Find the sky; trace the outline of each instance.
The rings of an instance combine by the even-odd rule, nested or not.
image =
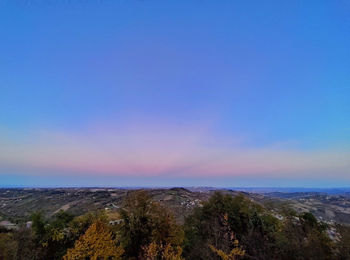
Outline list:
[[[71,186],[171,186],[272,187],[350,187],[350,5],[349,0],[285,1],[225,1],[189,0],[183,1],[127,0],[0,0],[0,186],[36,186],[40,187]]]

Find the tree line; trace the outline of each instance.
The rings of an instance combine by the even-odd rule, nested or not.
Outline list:
[[[241,195],[234,197],[217,192],[206,202],[200,207],[195,208],[192,214],[186,218],[183,225],[178,224],[171,212],[157,202],[153,201],[146,191],[134,191],[127,196],[118,212],[118,220],[112,222],[104,211],[91,213],[76,217],[64,211],[59,212],[49,220],[44,219],[43,215],[37,212],[31,216],[32,222],[31,228],[21,227],[17,230],[0,229],[0,260],[59,259],[69,260],[78,259],[108,259],[175,260],[192,259],[196,260],[219,259],[229,260],[238,259],[318,259],[350,259],[350,226],[336,225],[338,237],[331,239],[327,233],[328,225],[319,221],[310,213],[299,214],[288,208],[282,209],[278,216],[273,212]]]

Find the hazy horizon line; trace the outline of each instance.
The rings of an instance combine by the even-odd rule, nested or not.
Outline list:
[[[167,189],[182,188],[187,189],[194,188],[217,189],[228,189],[233,190],[238,189],[236,190],[243,189],[253,189],[257,190],[261,189],[280,190],[294,189],[305,190],[338,190],[349,189],[350,191],[350,186],[336,187],[337,186],[327,187],[318,187],[296,186],[283,186],[279,187],[273,186],[238,186],[234,187],[218,186],[181,186],[175,185],[177,186],[165,185],[159,185],[151,186],[153,185],[135,186],[130,186],[126,185],[118,186],[98,186],[100,185],[94,186],[85,185],[75,186],[65,186],[43,185],[34,186],[24,185],[6,185],[4,186],[0,185],[0,189],[26,188],[31,189],[74,189],[78,188],[89,189],[158,189],[164,188]]]

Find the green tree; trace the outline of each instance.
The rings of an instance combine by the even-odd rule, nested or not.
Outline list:
[[[13,234],[9,232],[5,232],[7,233],[0,233],[0,260],[9,260],[16,259],[18,247],[18,243],[17,242],[14,238]]]
[[[223,227],[221,228],[225,230],[225,232],[226,240],[231,242],[232,246],[233,247],[229,253],[226,253],[222,250],[216,248],[212,245],[209,245],[210,249],[215,253],[223,260],[236,260],[245,255],[245,251],[239,246],[239,241],[237,240],[228,223],[228,216],[227,214],[223,216],[222,217],[222,223]]]
[[[326,233],[326,226],[320,222],[310,213],[304,213],[299,215],[294,212],[285,215],[278,232],[276,232],[276,246],[278,253],[279,259],[335,259],[334,249],[334,245],[333,243]]]
[[[211,245],[217,249],[225,252],[229,252],[234,248],[231,242],[227,237],[228,233],[223,220],[223,216],[227,215],[227,224],[237,237],[246,253],[246,257],[256,257],[260,259],[270,259],[274,252],[274,233],[278,225],[278,220],[270,214],[259,205],[240,195],[234,197],[217,192],[200,208],[195,209],[194,213],[187,218],[185,222],[185,244],[184,253],[187,258],[194,259],[216,259],[217,257],[210,249],[208,245]]]
[[[337,244],[338,254],[338,258],[341,260],[350,260],[350,227],[348,226],[341,225],[337,225],[337,231],[339,234],[339,240]]]
[[[127,257],[136,259],[143,254],[144,248],[148,246],[153,242],[160,246],[164,247],[168,244],[175,247],[180,245],[183,240],[183,231],[181,227],[175,223],[174,217],[163,207],[152,200],[146,191],[137,191],[129,194],[124,202],[123,207],[120,211],[120,214],[123,220],[120,229],[121,241]]]
[[[36,212],[31,215],[32,227],[32,229],[35,235],[35,239],[36,239],[38,243],[40,243],[44,241],[46,234],[46,228],[45,230],[46,221],[45,221],[41,212]]]

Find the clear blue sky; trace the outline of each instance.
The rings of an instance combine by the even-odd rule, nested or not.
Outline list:
[[[175,185],[280,186],[350,186],[350,2],[345,0],[325,1],[144,1],[36,0],[0,0],[0,169],[1,185],[134,185]]]

